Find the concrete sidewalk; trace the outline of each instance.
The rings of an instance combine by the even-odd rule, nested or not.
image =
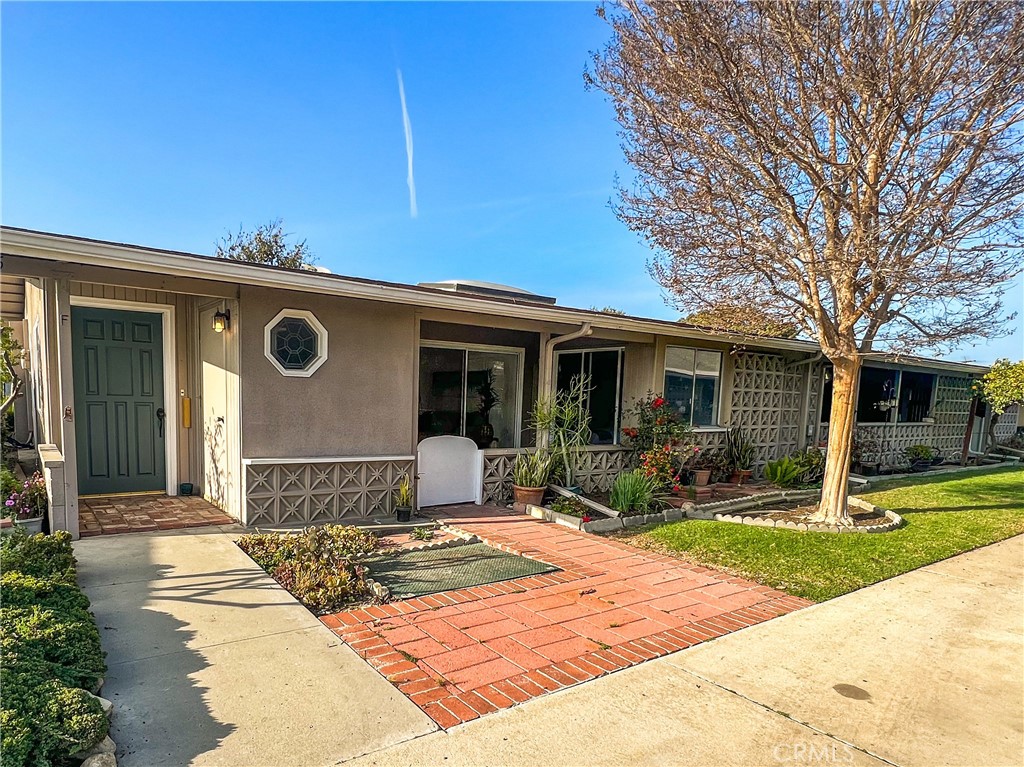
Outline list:
[[[112,731],[121,767],[194,764],[239,765],[328,765],[433,731],[435,727],[420,710],[348,648],[235,546],[231,528],[212,528],[91,538],[75,543],[80,580],[97,618],[109,668],[103,694],[115,703]]]
[[[1024,536],[1019,536],[839,598],[455,728],[421,737],[355,760],[353,765],[708,765],[894,764],[907,767],[1020,765],[1024,760]]]

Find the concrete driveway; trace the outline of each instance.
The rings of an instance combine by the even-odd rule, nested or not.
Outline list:
[[[170,532],[89,538],[75,543],[81,584],[92,601],[109,667],[103,694],[115,703],[112,731],[122,767],[165,765],[321,765],[332,764],[431,732],[436,726],[413,704],[337,638],[234,545],[234,529],[213,527]]]
[[[1019,765],[1024,762],[1024,536],[1020,536],[683,651],[449,730],[412,740],[355,760],[354,765],[719,765],[892,764],[910,767]]]

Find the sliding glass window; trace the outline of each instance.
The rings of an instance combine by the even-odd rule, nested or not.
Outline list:
[[[560,392],[570,389],[573,377],[583,374],[590,376],[590,388],[587,404],[591,419],[591,444],[617,444],[619,431],[622,361],[622,349],[600,349],[596,350],[562,351],[557,353],[557,387]]]
[[[713,426],[718,425],[722,356],[721,352],[673,346],[666,348],[666,362],[664,396],[668,403],[678,411],[683,421],[694,426]]]
[[[443,434],[470,437],[480,448],[519,447],[521,425],[522,349],[431,345],[422,343],[420,351],[418,440]]]

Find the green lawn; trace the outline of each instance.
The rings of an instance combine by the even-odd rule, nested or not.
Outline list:
[[[706,521],[686,520],[644,529],[628,538],[637,545],[683,556],[704,565],[718,567],[810,600],[823,601],[968,550],[1024,533],[1024,468],[1016,467],[945,477],[897,480],[881,484],[861,496],[875,504],[903,515],[906,524],[894,532],[879,534],[838,534],[801,532]]]

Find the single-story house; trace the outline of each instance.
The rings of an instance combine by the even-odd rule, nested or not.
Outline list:
[[[693,426],[704,445],[722,445],[728,426],[742,424],[759,447],[758,464],[816,443],[827,428],[829,368],[815,343],[801,339],[755,338],[680,323],[558,306],[554,299],[507,286],[461,281],[408,285],[336,275],[322,270],[290,270],[152,248],[4,227],[1,234],[5,316],[25,341],[28,384],[20,424],[38,447],[51,487],[51,526],[77,533],[79,496],[193,490],[248,526],[281,526],[369,518],[393,511],[393,493],[404,474],[417,474],[417,449],[424,438],[454,434],[473,441],[481,466],[478,477],[484,502],[508,499],[514,455],[535,444],[528,417],[536,397],[556,391],[582,370],[589,373],[593,438],[582,479],[585,486],[607,488],[622,466],[625,452],[619,443],[625,408],[650,391],[662,394]],[[881,355],[868,361],[861,380],[858,418],[878,461],[894,459],[910,444],[927,443],[949,453],[959,451],[968,417],[971,381],[987,369],[976,365],[923,359],[892,361]]]

